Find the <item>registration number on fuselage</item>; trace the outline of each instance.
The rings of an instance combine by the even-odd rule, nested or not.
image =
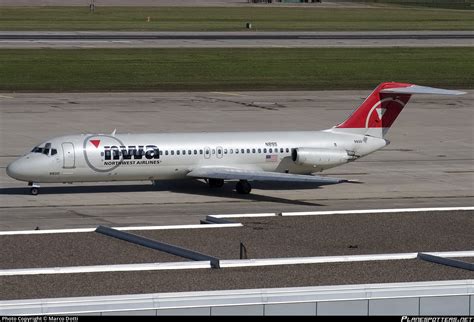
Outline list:
[[[278,143],[276,142],[265,142],[265,145],[268,147],[277,147],[278,145]]]

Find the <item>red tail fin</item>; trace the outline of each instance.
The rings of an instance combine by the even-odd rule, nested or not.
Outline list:
[[[379,85],[366,99],[350,116],[347,120],[332,129],[334,131],[374,136],[382,138],[386,133],[409,100],[412,94],[428,94],[451,95],[460,95],[465,93],[460,91],[440,89],[404,83],[387,82]]]
[[[390,128],[393,123],[411,97],[411,94],[406,94],[383,92],[383,90],[393,88],[405,88],[414,85],[403,83],[387,82],[379,85],[366,99],[350,116],[349,118],[342,123],[336,126],[336,128],[368,129],[373,128],[379,129],[381,130]]]

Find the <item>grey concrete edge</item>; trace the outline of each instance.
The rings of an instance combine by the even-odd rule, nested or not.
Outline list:
[[[256,31],[252,30],[244,31],[154,31],[65,31],[40,31],[28,30],[26,31],[16,30],[10,31],[0,31],[0,37],[5,36],[13,36],[26,37],[30,35],[39,36],[90,36],[94,35],[103,36],[190,36],[215,36],[219,37],[236,36],[282,36],[345,36],[349,37],[354,36],[422,36],[441,35],[446,37],[459,35],[466,36],[474,36],[474,31],[469,30],[447,31],[426,30],[424,31],[417,30],[399,31]]]
[[[468,280],[438,281],[404,283],[365,284],[290,288],[231,290],[194,292],[164,293],[87,297],[39,299],[0,301],[0,315],[26,315],[77,314],[107,312],[167,309],[184,309],[188,308],[271,304],[363,300],[450,296],[465,296],[474,295],[474,279]]]

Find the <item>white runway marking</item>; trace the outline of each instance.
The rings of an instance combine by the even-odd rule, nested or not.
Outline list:
[[[163,230],[186,229],[195,229],[218,228],[240,227],[243,225],[239,223],[231,223],[227,224],[206,224],[184,225],[155,226],[146,226],[124,227],[111,227],[114,229],[121,231],[128,231],[151,230]],[[50,234],[73,233],[80,233],[93,232],[96,230],[96,226],[92,228],[63,229],[43,230],[35,230],[13,231],[0,231],[0,236],[13,235],[21,235]]]
[[[187,262],[176,262],[154,263],[106,265],[75,266],[67,267],[34,268],[16,269],[8,269],[0,270],[0,276],[38,275],[57,274],[68,274],[83,273],[106,272],[134,271],[169,270],[188,269],[211,268],[210,261],[189,261]],[[220,268],[242,267],[284,265],[307,264],[332,263],[349,262],[372,261],[403,260],[416,259],[419,253],[415,252],[413,253],[375,254],[363,255],[322,256],[312,257],[280,258],[249,259],[247,260],[220,260]],[[442,257],[450,258],[457,257],[474,257],[474,251],[455,251],[451,252],[431,252],[426,254]]]
[[[244,214],[215,215],[211,215],[210,217],[219,218],[236,218],[259,217],[286,216],[307,216],[312,215],[316,216],[321,215],[353,214],[368,214],[391,213],[420,212],[450,211],[459,211],[474,210],[474,207],[437,207],[435,208],[411,208],[389,209],[377,209],[355,210],[324,211],[304,212],[283,212],[278,214],[276,213],[266,213]]]
[[[314,264],[327,263],[355,262],[366,261],[376,261],[399,260],[403,260],[416,259],[419,253],[416,252],[412,253],[404,253],[382,254],[356,255],[329,256],[307,257],[285,258],[250,259],[244,260],[220,260],[220,267],[224,268],[235,267],[267,266],[276,265]],[[437,252],[425,253],[430,255],[442,257],[470,257],[474,256],[474,251],[457,251],[452,252]]]
[[[104,272],[113,272],[136,271],[168,270],[188,269],[211,268],[210,261],[190,261],[188,262],[151,263],[137,264],[104,265],[79,266],[65,267],[37,268],[25,269],[16,269],[0,270],[0,276],[36,275],[63,274],[85,273]]]

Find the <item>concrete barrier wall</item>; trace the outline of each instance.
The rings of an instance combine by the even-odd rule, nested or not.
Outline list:
[[[0,301],[0,316],[17,315],[166,315],[310,315],[424,315],[461,316],[474,315],[474,279],[469,280],[374,284],[346,285],[290,288],[233,290],[125,295],[91,297]]]
[[[169,309],[104,312],[89,315],[101,315],[105,316],[112,315],[154,316],[171,315],[197,315],[206,316],[215,315],[219,316],[232,315],[251,315],[256,316],[287,315],[296,316],[300,315],[313,316],[319,315],[323,316],[330,315],[360,315],[364,316],[389,315],[407,315],[412,316],[421,315],[428,316],[432,315],[453,316],[465,316],[474,314],[474,295],[466,296],[423,297],[368,300],[335,301],[321,302],[295,303],[266,304],[254,305],[224,306]]]

